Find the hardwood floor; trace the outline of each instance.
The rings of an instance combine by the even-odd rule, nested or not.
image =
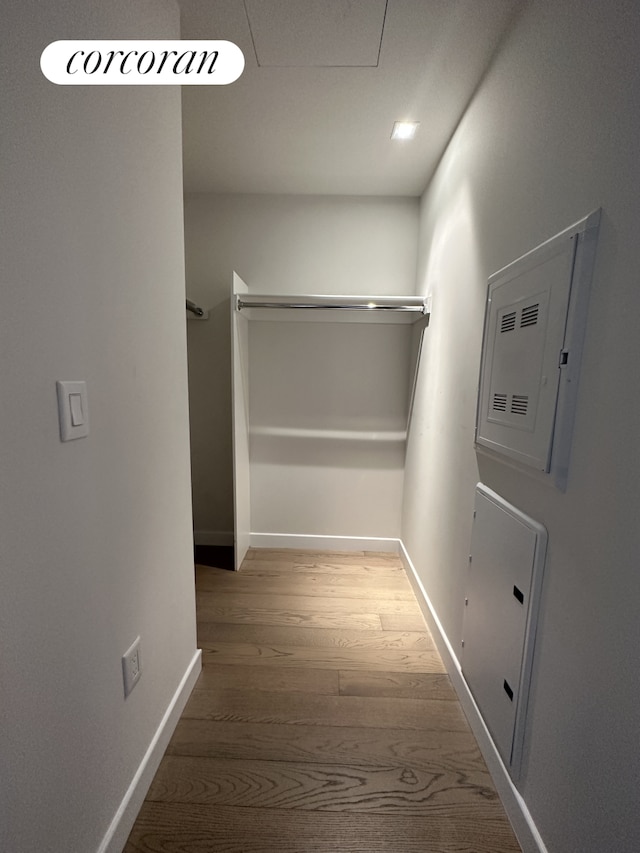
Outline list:
[[[251,550],[239,573],[197,566],[198,643],[203,650],[203,672],[175,732],[123,853],[429,853],[514,853],[520,851],[476,743],[447,677],[398,557],[388,554]]]

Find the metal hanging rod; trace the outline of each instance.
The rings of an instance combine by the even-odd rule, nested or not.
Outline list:
[[[198,305],[192,301],[186,298],[186,310],[189,311],[198,317],[203,317],[205,313],[204,309],[203,309]]]
[[[286,309],[321,310],[377,311],[385,311],[426,314],[426,307],[423,300],[412,304],[403,303],[391,304],[368,299],[364,301],[351,303],[338,301],[331,301],[331,297],[321,297],[326,301],[318,302],[308,302],[264,301],[237,298],[237,310],[249,308]]]

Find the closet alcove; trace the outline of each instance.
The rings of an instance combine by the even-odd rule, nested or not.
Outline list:
[[[429,319],[428,303],[423,297],[283,294],[256,294],[234,273],[231,301],[233,418],[235,562],[238,569],[249,547],[278,547],[395,550],[399,538],[406,437],[422,335]]]

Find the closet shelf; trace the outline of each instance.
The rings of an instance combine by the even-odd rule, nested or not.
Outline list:
[[[407,436],[406,430],[393,431],[389,430],[380,431],[319,429],[257,426],[252,426],[248,433],[253,436],[277,438],[345,441],[387,443],[405,443]]]
[[[262,320],[294,320],[348,322],[412,323],[429,316],[428,298],[417,296],[373,296],[298,294],[247,294],[235,294],[235,308],[249,319]]]

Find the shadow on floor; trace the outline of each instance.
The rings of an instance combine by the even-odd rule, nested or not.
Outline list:
[[[234,567],[234,548],[231,546],[220,546],[194,545],[194,558],[196,564],[233,571]]]

